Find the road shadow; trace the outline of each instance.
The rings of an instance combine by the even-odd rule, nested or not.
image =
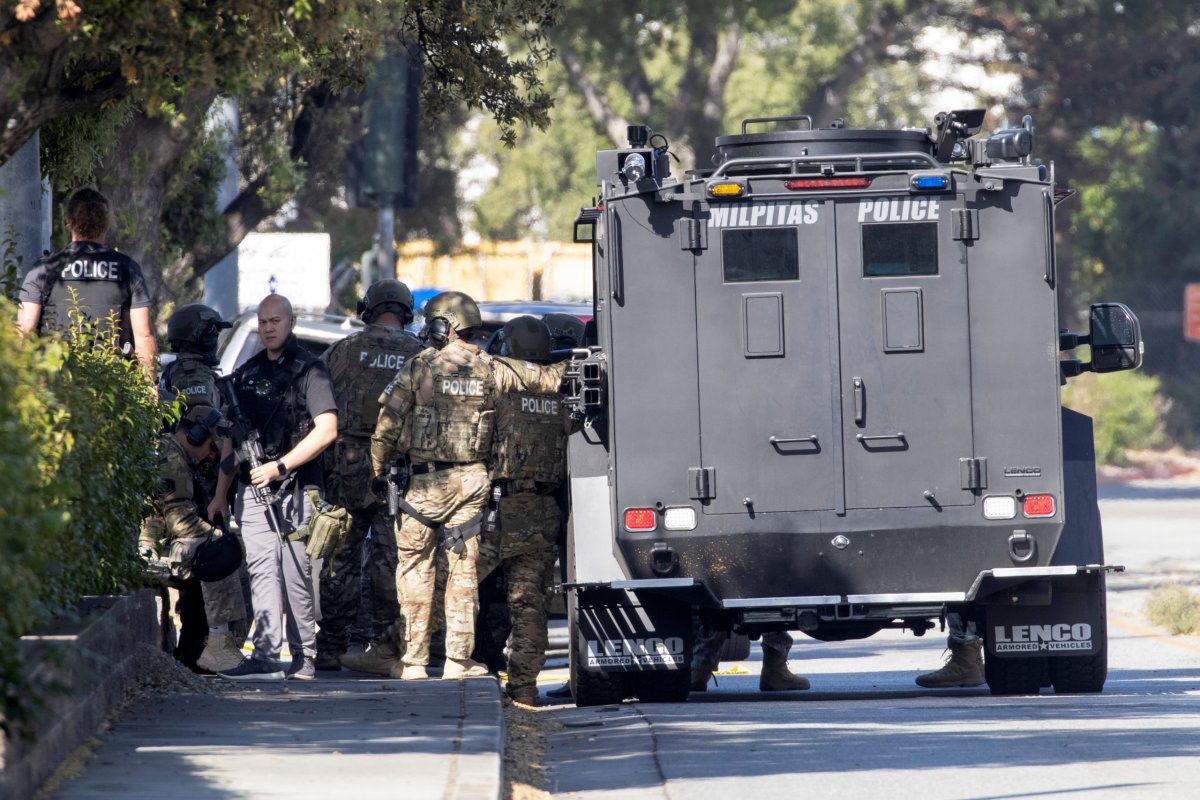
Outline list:
[[[1174,500],[1200,500],[1200,484],[1147,484],[1125,483],[1098,484],[1098,500],[1145,500],[1149,501]]]

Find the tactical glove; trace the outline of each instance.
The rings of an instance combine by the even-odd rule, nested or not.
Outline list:
[[[370,490],[373,496],[382,501],[386,501],[388,496],[388,484],[389,480],[387,475],[381,474],[371,479],[370,486]]]

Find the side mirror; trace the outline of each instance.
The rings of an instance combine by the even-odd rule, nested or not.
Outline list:
[[[1091,305],[1089,323],[1089,336],[1091,351],[1091,371],[1098,373],[1103,373],[1135,369],[1142,365],[1144,346],[1137,317],[1128,307],[1120,303],[1099,303]]]

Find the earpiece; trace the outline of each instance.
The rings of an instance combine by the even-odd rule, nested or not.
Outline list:
[[[213,407],[204,419],[191,422],[186,432],[186,439],[189,444],[197,447],[201,446],[211,439],[214,430],[222,418],[222,413]]]

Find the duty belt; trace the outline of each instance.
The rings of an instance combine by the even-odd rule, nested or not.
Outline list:
[[[452,528],[447,528],[442,524],[431,519],[414,508],[405,498],[401,497],[397,500],[399,509],[425,526],[439,533],[442,546],[456,554],[462,553],[468,540],[478,535],[482,532],[489,509],[486,507],[466,522]]]
[[[429,462],[420,462],[410,463],[409,470],[410,475],[422,475],[454,468],[461,465],[453,462],[435,461]]]

